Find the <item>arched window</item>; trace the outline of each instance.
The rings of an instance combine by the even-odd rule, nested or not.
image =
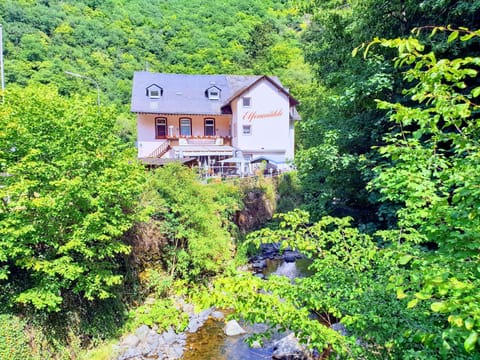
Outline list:
[[[167,130],[167,119],[162,117],[156,117],[155,120],[156,138],[166,138],[168,133]]]
[[[215,136],[215,119],[211,118],[205,118],[204,121],[204,135],[207,136]]]
[[[191,136],[192,134],[192,120],[189,118],[180,118],[180,136]]]

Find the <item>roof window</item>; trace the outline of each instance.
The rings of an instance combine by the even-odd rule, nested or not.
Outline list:
[[[150,98],[155,99],[160,98],[163,94],[163,89],[159,86],[155,84],[152,84],[146,88],[146,96]]]
[[[205,92],[207,97],[211,100],[218,100],[220,99],[221,89],[215,86],[213,86],[205,90]]]

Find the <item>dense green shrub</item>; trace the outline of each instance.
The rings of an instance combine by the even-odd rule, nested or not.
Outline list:
[[[190,169],[178,164],[170,164],[154,171],[149,178],[143,197],[143,205],[152,209],[152,219],[158,222],[160,230],[167,243],[164,247],[162,260],[167,271],[176,276],[192,279],[221,272],[234,254],[234,246],[231,231],[233,226],[230,218],[239,207],[239,192],[233,187],[223,183],[213,184],[203,184],[198,181],[194,172]]]
[[[0,314],[0,359],[11,360],[28,360],[33,359],[29,344],[29,338],[26,333],[25,329],[26,325],[25,321],[16,316],[8,314]]]
[[[282,213],[290,211],[301,206],[303,202],[303,189],[299,180],[297,172],[293,171],[281,174],[277,179],[276,185],[277,201],[277,207],[276,211]]]
[[[148,304],[145,304],[131,311],[129,315],[131,319],[127,326],[132,330],[142,325],[147,325],[151,327],[155,326],[160,334],[161,333],[171,327],[178,332],[184,331],[188,325],[189,319],[189,315],[174,305],[172,298],[156,299],[151,298],[152,302]]]

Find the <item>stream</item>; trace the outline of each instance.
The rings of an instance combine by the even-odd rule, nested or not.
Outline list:
[[[223,329],[225,325],[224,320],[217,320],[210,318],[205,323],[196,333],[188,334],[187,337],[185,351],[182,358],[184,360],[260,360],[271,359],[273,342],[285,336],[285,334],[274,334],[272,338],[264,343],[263,348],[251,348],[244,340],[254,333],[260,333],[266,331],[266,326],[261,324],[256,324],[252,326],[241,324],[247,333],[243,335],[230,337],[225,335]],[[277,258],[271,259],[263,259],[266,263],[260,273],[266,278],[273,274],[286,276],[291,279],[307,276],[309,275],[308,267],[311,262],[307,259],[298,259],[293,262],[286,262],[285,260]]]
[[[188,326],[185,332],[177,333],[170,327],[160,334],[146,325],[142,325],[132,333],[127,335],[115,346],[115,350],[118,354],[117,360],[162,359],[205,360],[259,360],[272,359],[272,356],[279,356],[287,351],[287,355],[297,351],[303,352],[301,348],[295,348],[299,345],[294,338],[285,333],[274,333],[270,339],[264,341],[263,346],[250,347],[244,340],[254,334],[267,332],[268,328],[265,324],[247,325],[243,323],[238,324],[232,321],[227,325],[241,326],[245,334],[234,336],[225,335],[224,330],[226,323],[224,318],[228,313],[216,311],[212,307],[197,314],[192,312],[193,308],[191,304],[186,303],[180,297],[177,304],[190,316]],[[278,245],[272,244],[263,248],[261,253],[250,259],[250,266],[252,273],[256,276],[266,279],[273,274],[287,277],[292,280],[309,275],[308,267],[311,262],[295,251],[285,251],[280,254]]]

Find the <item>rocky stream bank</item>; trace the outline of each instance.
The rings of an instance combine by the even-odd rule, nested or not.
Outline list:
[[[225,321],[225,313],[214,308],[205,309],[199,313],[195,313],[193,305],[187,303],[181,298],[176,298],[176,306],[189,316],[189,322],[185,332],[177,333],[171,328],[161,333],[145,325],[140,326],[135,332],[124,337],[115,348],[116,360],[137,360],[156,359],[160,360],[193,359],[238,360],[249,359],[300,360],[313,358],[313,354],[309,353],[297,340],[292,333],[277,334],[269,341],[260,346],[259,342],[255,342],[250,346],[246,344],[245,339],[255,333],[261,333],[267,330],[266,325],[258,324],[251,326],[240,325],[236,320]],[[299,260],[303,258],[298,252],[288,250],[280,252],[278,244],[267,244],[262,246],[260,253],[251,259],[247,268],[257,276],[265,278],[271,273],[286,276],[292,279],[301,275],[295,264]]]

